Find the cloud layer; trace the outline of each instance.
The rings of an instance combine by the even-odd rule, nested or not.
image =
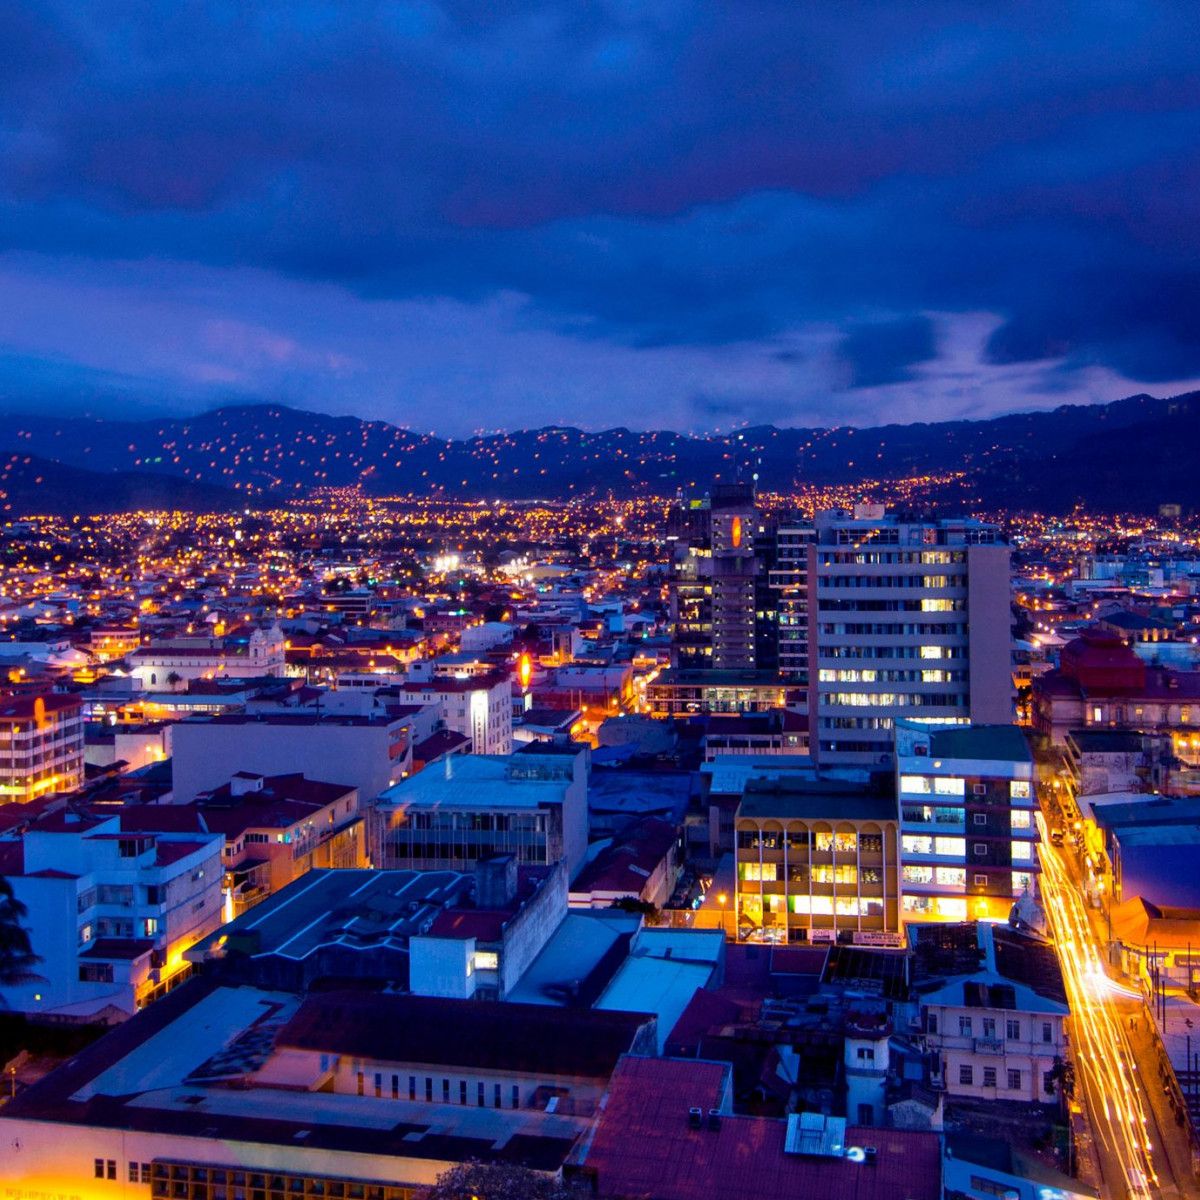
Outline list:
[[[705,428],[744,420],[822,424],[969,415],[1187,385],[1200,375],[1200,15],[1193,5],[1065,4],[1051,13],[1037,5],[655,1],[320,4],[100,4],[72,1],[0,9],[0,386],[4,404],[197,406],[233,397],[297,401],[447,431],[559,421]]]

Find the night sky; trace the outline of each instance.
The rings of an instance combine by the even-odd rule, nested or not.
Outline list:
[[[9,409],[52,408],[135,415],[258,400],[385,419],[443,433],[552,423],[707,430],[745,423],[862,424],[966,416],[1185,389],[1200,376],[1200,9],[1193,3],[981,4],[616,0],[605,3],[191,3],[8,3],[0,7],[0,404]]]

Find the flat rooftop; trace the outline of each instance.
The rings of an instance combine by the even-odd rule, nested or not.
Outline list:
[[[482,808],[536,808],[544,804],[561,802],[571,778],[548,772],[543,778],[531,771],[513,775],[510,766],[526,767],[532,760],[532,756],[460,755],[444,760],[444,766],[427,769],[387,789],[381,796],[380,805],[456,808],[475,810]]]
[[[879,822],[898,820],[897,802],[894,796],[880,795],[852,782],[833,779],[810,780],[793,777],[778,778],[755,778],[748,780],[738,811],[738,817],[786,819],[859,820]]]
[[[469,1160],[517,1162],[544,1171],[556,1171],[587,1124],[587,1119],[527,1108],[513,1110],[417,1102],[363,1096],[255,1085],[254,1067],[273,1052],[274,1040],[300,1010],[300,997],[246,987],[230,988],[197,978],[105,1036],[4,1107],[5,1121],[45,1121],[66,1126],[117,1129],[265,1145],[277,1155],[281,1147],[453,1162]],[[228,1067],[221,1078],[211,1068],[217,1058]],[[237,1086],[228,1085],[233,1073],[241,1062]]]
[[[934,730],[930,739],[930,756],[940,758],[1031,763],[1032,756],[1027,739],[1019,728],[1013,725],[973,725]]]

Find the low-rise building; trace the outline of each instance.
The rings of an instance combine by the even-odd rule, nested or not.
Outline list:
[[[239,769],[267,776],[300,773],[312,779],[333,778],[357,790],[365,805],[411,770],[412,722],[405,716],[362,716],[277,712],[258,715],[234,714],[178,721],[171,731],[174,800],[181,803],[227,784],[232,771]]]
[[[372,860],[382,868],[427,870],[471,870],[479,859],[498,854],[512,854],[521,866],[552,866],[561,862],[571,879],[582,864],[587,844],[587,783],[584,750],[567,753],[520,753],[509,755],[471,755],[450,757],[385,791],[372,814]]]
[[[190,681],[223,677],[282,677],[286,670],[285,638],[277,624],[268,630],[256,629],[245,639],[214,636],[209,638],[183,638],[140,646],[128,655],[130,674],[142,691],[185,691]]]
[[[898,812],[894,795],[866,785],[838,779],[782,777],[749,779],[735,818],[737,874],[736,923],[738,940],[778,942],[856,940],[890,944],[899,938],[901,928]]]
[[[941,1196],[940,1138],[934,1132],[862,1127],[819,1113],[794,1113],[784,1120],[732,1114],[733,1067],[724,1062],[626,1057],[617,1066],[596,1131],[577,1156],[582,1172],[600,1196],[652,1196],[657,1200],[777,1200],[781,1197],[854,1197],[858,1200],[938,1200]]]
[[[988,921],[951,925],[926,923],[908,927],[914,951],[913,981],[927,1045],[940,1056],[946,1095],[1042,1104],[1051,1102],[1056,1094],[1056,1069],[1065,1061],[1067,1049],[1065,1022],[1070,1015],[1061,972],[1052,944]]]
[[[1200,734],[1200,672],[1148,665],[1119,636],[1098,632],[1089,632],[1067,644],[1061,651],[1060,666],[1033,679],[1032,717],[1034,729],[1060,747],[1071,730],[1089,728],[1131,729],[1149,732]]]
[[[200,978],[93,1045],[0,1110],[5,1183],[26,1193],[138,1194],[166,1200],[184,1192],[190,1200],[281,1195],[410,1200],[452,1166],[467,1161],[514,1164],[553,1178],[591,1123],[615,1067],[625,1053],[642,1054],[654,1045],[652,1017],[358,992],[327,992],[301,999],[292,993],[226,986]]]
[[[460,999],[507,999],[514,985],[564,920],[567,911],[565,878],[561,868],[517,870],[511,857],[480,861],[473,872],[378,870],[313,870],[197,944],[186,956],[205,973],[227,982],[302,991],[323,981],[353,979],[419,994]]]
[[[77,1020],[119,1019],[136,1011],[187,976],[183,952],[221,923],[221,837],[212,833],[173,837],[122,832],[118,817],[87,818],[66,810],[49,814],[16,838],[0,844],[0,873],[9,879],[15,896],[29,910],[25,920],[34,953],[39,955],[38,978],[4,987],[5,1006],[17,1011]]]
[[[268,777],[254,772],[237,772],[229,782],[187,804],[126,806],[120,810],[121,829],[126,832],[217,833],[223,835],[223,913],[227,921],[315,868],[361,868],[367,865],[365,830],[357,789],[344,785],[305,778],[301,773]]]

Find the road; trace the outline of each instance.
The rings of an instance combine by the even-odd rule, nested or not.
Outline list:
[[[1139,993],[1111,977],[1105,965],[1103,949],[1084,906],[1083,897],[1062,850],[1049,843],[1044,819],[1039,813],[1042,901],[1056,942],[1072,1016],[1072,1043],[1077,1092],[1086,1108],[1106,1191],[1116,1200],[1161,1197],[1190,1197],[1196,1194],[1191,1178],[1174,1153],[1178,1174],[1172,1164],[1172,1142],[1179,1139],[1173,1126],[1164,1133],[1145,1085],[1157,1086],[1154,1077],[1143,1081],[1129,1033],[1129,1019],[1146,1021]]]

